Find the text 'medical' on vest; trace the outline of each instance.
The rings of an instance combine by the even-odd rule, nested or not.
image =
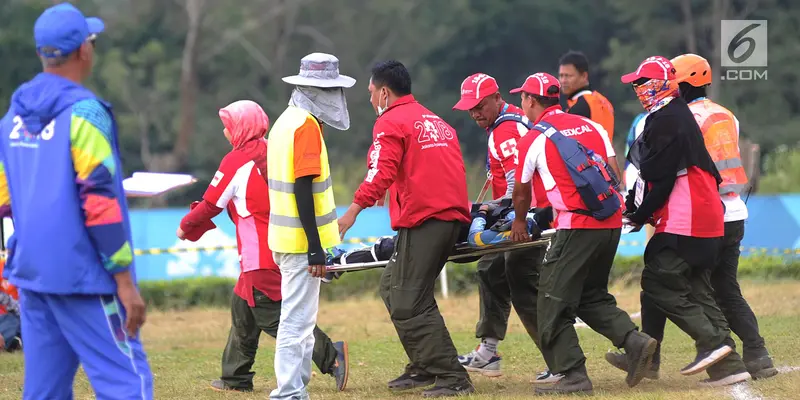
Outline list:
[[[570,212],[586,215],[602,221],[614,215],[621,208],[621,201],[615,189],[619,184],[617,177],[602,158],[592,150],[587,149],[576,140],[565,136],[557,129],[549,123],[541,121],[532,128],[542,133],[554,143],[565,164],[578,193],[586,206],[588,210],[570,210]]]
[[[294,158],[295,133],[309,118],[319,127],[321,145],[320,160],[321,170],[320,175],[313,180],[312,188],[316,221],[322,248],[327,249],[340,244],[336,210],[327,151],[319,123],[308,112],[290,105],[278,119],[269,132],[268,141],[267,169],[270,204],[271,205],[268,237],[269,247],[274,252],[298,254],[308,252],[308,241],[299,217],[294,190],[295,181]]]

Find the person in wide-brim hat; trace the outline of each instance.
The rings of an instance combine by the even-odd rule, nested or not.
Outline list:
[[[281,78],[284,82],[298,86],[306,86],[322,88],[351,88],[357,81],[353,78],[339,73],[339,59],[332,55],[323,53],[312,53],[302,59],[299,74]]]
[[[289,104],[307,111],[320,122],[340,130],[348,130],[350,123],[345,94],[343,89],[352,87],[356,83],[355,79],[339,73],[339,61],[337,57],[324,53],[313,53],[306,56],[301,60],[299,74],[281,78],[284,82],[295,85]]]
[[[270,207],[268,244],[281,273],[281,317],[276,339],[275,370],[277,386],[270,394],[270,399],[308,398],[307,386],[311,377],[312,354],[315,346],[313,334],[318,312],[321,279],[326,273],[326,250],[341,244],[328,153],[323,135],[324,124],[340,130],[347,130],[350,124],[344,90],[356,84],[355,78],[339,74],[339,60],[333,55],[313,52],[301,60],[299,74],[283,78],[285,82],[295,85],[287,108],[275,122],[268,135],[267,168]],[[335,375],[338,389],[343,389],[347,383],[349,367],[346,345],[337,348]]]

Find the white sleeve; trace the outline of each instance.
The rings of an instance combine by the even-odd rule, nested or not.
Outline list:
[[[537,156],[536,152],[533,148],[533,144],[528,151],[526,157],[524,161],[522,175],[520,179],[521,182],[526,184],[531,182],[533,175],[536,170],[537,166]]]
[[[231,199],[233,198],[237,191],[237,187],[236,182],[232,178],[223,189],[219,197],[216,202],[215,206],[221,208],[225,208]]]
[[[615,157],[616,156],[615,151],[606,131],[603,129],[604,130],[600,131],[602,137],[605,144],[606,150],[607,158]]]

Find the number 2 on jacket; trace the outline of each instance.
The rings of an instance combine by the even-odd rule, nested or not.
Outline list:
[[[433,121],[426,119],[422,121],[416,121],[413,127],[417,130],[418,140],[419,143],[424,143],[432,141],[437,142],[441,140],[452,140],[454,136],[452,132],[443,121],[439,120]]]

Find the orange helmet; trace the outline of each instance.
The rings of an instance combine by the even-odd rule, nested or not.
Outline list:
[[[671,61],[676,71],[676,75],[675,84],[685,82],[695,87],[700,87],[712,84],[712,75],[711,66],[705,58],[695,54],[688,53],[675,57]]]

